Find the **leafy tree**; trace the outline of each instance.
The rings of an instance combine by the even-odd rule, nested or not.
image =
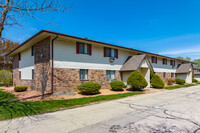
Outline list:
[[[1,40],[0,43],[0,69],[6,68],[4,69],[11,70],[12,68],[12,57],[5,57],[5,55],[11,51],[19,45],[19,43],[15,43],[9,40]]]
[[[55,11],[65,11],[69,9],[65,8],[65,5],[63,0],[1,0],[0,3],[1,16],[0,21],[0,37],[2,37],[2,32],[6,25],[7,26],[20,25],[19,21],[21,20],[22,21],[27,19],[27,17],[36,19],[40,20],[38,17],[37,19],[35,13],[47,13]]]
[[[11,84],[12,80],[12,73],[8,70],[1,70],[0,73],[0,82],[7,86],[9,86]]]
[[[200,67],[200,59],[195,59],[194,62],[197,63],[197,66]]]
[[[191,59],[192,58],[188,57],[185,58],[180,56],[176,58],[178,59],[187,61],[191,61]]]

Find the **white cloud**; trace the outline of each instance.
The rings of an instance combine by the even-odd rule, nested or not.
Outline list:
[[[36,28],[30,28],[30,30],[34,31],[38,31],[37,30]]]

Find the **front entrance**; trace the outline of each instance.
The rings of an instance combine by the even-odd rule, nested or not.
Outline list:
[[[141,72],[141,73],[144,77],[148,83],[148,86],[146,87],[150,87],[150,69],[148,68],[141,68],[143,67],[139,68],[139,72]],[[127,84],[127,80],[131,72],[122,72],[122,80],[125,84],[126,86]]]

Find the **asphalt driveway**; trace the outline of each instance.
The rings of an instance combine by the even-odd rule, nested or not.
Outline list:
[[[13,133],[64,133],[68,132],[79,133],[108,133],[112,132],[121,133],[136,133],[140,132],[144,133],[148,132],[159,132],[157,133],[166,132],[176,132],[181,133],[188,132],[195,133],[200,133],[200,86],[194,86],[186,88],[175,89],[177,90],[161,91],[156,93],[143,95],[134,96],[122,99],[92,105],[78,108],[70,109],[62,111],[27,117],[5,121],[0,121],[0,132]]]

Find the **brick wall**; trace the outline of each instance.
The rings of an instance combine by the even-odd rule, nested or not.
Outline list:
[[[88,80],[80,80],[79,77],[79,69],[74,69],[58,68],[54,68],[54,92],[66,92],[71,93],[69,92],[77,91],[77,86],[82,84],[82,83],[90,81],[94,82],[99,83],[102,85],[102,89],[109,88],[111,87],[109,86],[110,80],[108,79],[106,79],[106,70],[88,70]],[[121,80],[121,77],[119,71],[116,71],[116,75],[115,76],[117,80]]]

